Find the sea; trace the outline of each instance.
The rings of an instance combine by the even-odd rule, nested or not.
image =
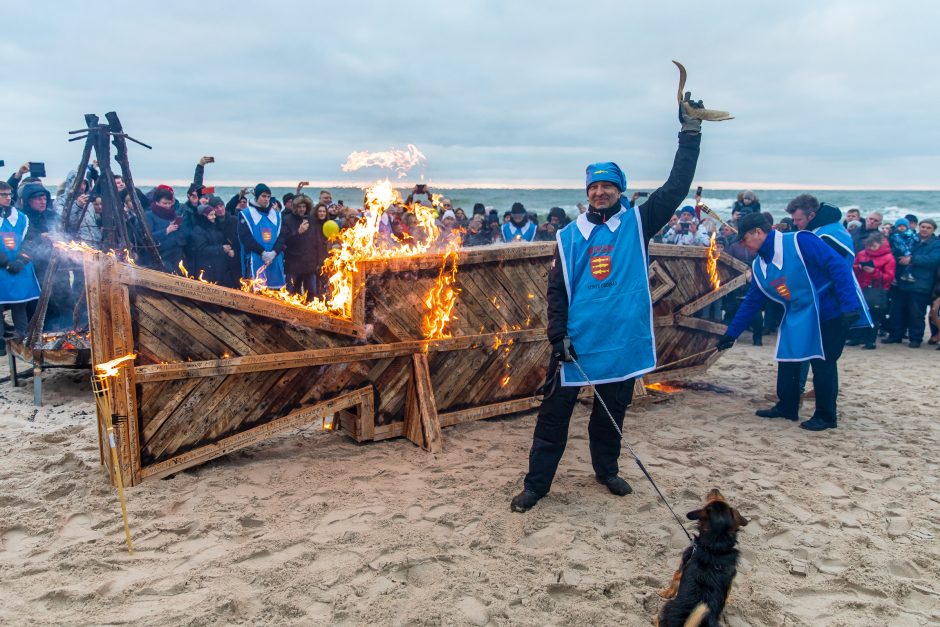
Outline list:
[[[927,217],[940,221],[940,191],[867,190],[863,191],[829,190],[769,190],[753,189],[761,204],[762,211],[769,211],[777,222],[786,215],[785,208],[790,200],[802,193],[814,194],[820,201],[842,208],[843,212],[851,208],[860,209],[862,216],[874,210],[882,213],[884,220],[892,222],[911,213],[921,219]],[[454,207],[461,207],[470,216],[474,203],[483,203],[488,209],[495,209],[500,214],[510,210],[513,203],[520,202],[530,211],[544,219],[549,209],[556,206],[562,207],[571,218],[578,214],[577,202],[587,203],[584,189],[549,189],[431,188],[432,193],[442,194],[451,200]],[[714,190],[704,189],[702,201],[724,218],[730,218],[730,212],[739,190]],[[342,199],[347,206],[362,206],[364,190],[360,188],[330,187],[334,202]],[[216,187],[216,193],[226,201],[239,191],[233,187]],[[294,189],[274,187],[271,191],[279,198]],[[629,189],[625,196],[630,197],[634,191],[652,192],[652,189]],[[315,198],[320,188],[307,188],[308,192]],[[691,194],[683,204],[694,204]],[[409,190],[401,189],[402,197],[407,196]]]

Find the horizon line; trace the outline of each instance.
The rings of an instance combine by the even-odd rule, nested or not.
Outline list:
[[[878,185],[816,185],[797,183],[729,181],[697,181],[705,189],[725,191],[757,190],[768,191],[792,191],[809,190],[832,191],[912,191],[935,192],[940,191],[940,186],[918,185],[900,185],[896,186]],[[503,181],[460,182],[450,181],[416,181],[428,185],[432,190],[436,188],[454,190],[473,189],[526,190],[573,190],[582,188],[580,184],[570,181],[559,181],[523,180],[510,183]],[[307,188],[350,188],[365,189],[384,179],[368,181],[364,180],[352,181],[329,180],[311,181]],[[151,186],[166,184],[173,186],[188,186],[192,181],[181,179],[164,180],[144,179],[136,182],[140,185]],[[637,180],[627,190],[654,190],[662,185],[663,181]],[[236,180],[223,180],[207,185],[217,187],[252,188],[257,183],[248,183]],[[296,189],[297,181],[276,180],[265,183],[270,187]],[[392,182],[396,188],[407,188],[413,186],[416,182],[405,179]]]

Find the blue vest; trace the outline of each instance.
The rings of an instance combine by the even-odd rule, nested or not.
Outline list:
[[[502,225],[502,232],[503,238],[506,242],[519,241],[533,241],[537,228],[532,222],[527,220],[524,228],[517,228],[511,221],[507,222]]]
[[[753,274],[758,286],[767,297],[783,305],[785,312],[779,327],[776,351],[776,361],[805,361],[816,358],[825,359],[819,315],[818,293],[811,280],[800,251],[796,232],[786,233],[772,230],[768,237],[775,237],[773,261],[769,265],[759,255],[753,262]],[[818,291],[829,288],[829,282]]]
[[[251,207],[241,210],[241,216],[250,228],[253,238],[265,251],[269,252],[273,250],[280,231],[282,219],[280,213],[272,209],[267,214],[263,214]],[[263,271],[266,286],[273,289],[284,287],[286,283],[283,254],[278,254],[275,258]],[[264,265],[264,261],[259,254],[247,251],[242,247],[243,275],[257,280],[257,275]]]
[[[0,271],[0,303],[5,304],[23,303],[40,298],[40,288],[32,261],[24,265],[23,269],[18,274],[12,274],[5,268]],[[22,245],[29,227],[29,221],[26,215],[12,207],[10,216],[0,221],[0,249],[6,254],[9,261],[14,260],[20,253]]]
[[[656,354],[652,318],[652,303],[649,289],[646,244],[644,240],[638,210],[622,207],[620,212],[603,225],[592,225],[584,214],[557,233],[556,237],[569,304],[567,330],[579,362],[592,383],[597,384],[621,381],[647,373],[656,367]],[[561,382],[563,386],[581,386],[587,383],[574,363],[562,363]]]
[[[833,242],[843,251],[842,255],[848,265],[854,281],[857,295],[861,304],[861,315],[858,321],[854,324],[852,328],[865,328],[874,326],[863,294],[853,270],[855,255],[854,245],[851,235],[840,222],[834,222],[817,228],[812,231],[828,243]]]

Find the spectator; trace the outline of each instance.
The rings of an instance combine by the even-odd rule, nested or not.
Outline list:
[[[855,257],[853,269],[856,278],[861,288],[871,316],[874,327],[858,329],[859,339],[865,349],[872,350],[876,348],[875,340],[880,326],[884,321],[888,308],[890,287],[894,279],[896,264],[890,247],[881,233],[872,233],[866,241],[863,248]]]
[[[190,274],[201,277],[210,282],[220,284],[225,284],[230,255],[234,258],[234,250],[227,244],[217,208],[211,202],[217,198],[220,205],[222,200],[217,197],[210,197],[209,203],[198,206],[198,212],[195,218],[187,241],[188,257],[191,263]]]
[[[492,242],[491,234],[485,227],[484,220],[481,214],[474,214],[468,223],[467,234],[463,241],[463,246],[467,247],[487,245]]]
[[[282,196],[282,204],[284,211],[291,211],[293,202],[293,199],[297,196],[293,193],[287,193]]]
[[[935,236],[936,222],[931,219],[925,219],[920,222],[917,239],[912,247],[910,255],[900,257],[897,261],[900,266],[912,266],[914,281],[898,282],[891,295],[891,306],[889,335],[881,341],[886,344],[901,343],[905,331],[907,330],[910,348],[919,348],[922,342],[925,330],[925,317],[929,304],[940,260],[940,240]]]
[[[881,233],[886,239],[890,238],[890,237],[893,232],[893,226],[890,224],[883,224],[878,228]]]
[[[175,274],[181,274],[180,264],[184,262],[184,256],[190,232],[191,226],[185,224],[183,217],[177,214],[174,208],[173,192],[169,189],[158,187],[153,191],[152,200],[145,216],[166,271]]]
[[[742,217],[750,213],[761,213],[761,206],[757,195],[751,190],[746,190],[739,193],[736,201],[733,206],[733,210],[737,208],[740,212]]]
[[[453,243],[459,241],[459,234],[457,231],[457,222],[455,214],[451,209],[447,209],[443,213],[439,223],[439,233],[436,245],[437,248],[444,249]]]
[[[680,211],[678,222],[668,231],[664,235],[662,239],[663,243],[688,246],[708,246],[710,242],[708,236],[704,231],[700,229],[695,217],[695,211],[693,207],[688,205],[683,207]]]
[[[883,217],[881,213],[876,211],[870,213],[866,219],[863,227],[854,230],[846,226],[852,236],[856,252],[860,250],[863,246],[861,242],[874,232],[878,231],[881,225]]]
[[[80,209],[78,215],[73,215],[73,219],[81,219],[76,235],[79,240],[95,248],[101,248],[101,230],[103,202],[101,196],[95,195],[88,197],[84,206],[79,204]],[[128,226],[129,236],[132,229]]]
[[[280,238],[283,242],[285,270],[288,290],[294,294],[306,294],[307,301],[319,294],[318,277],[325,254],[325,240],[322,229],[327,211],[323,205],[318,205],[315,210],[312,199],[308,196],[301,194],[292,198],[292,209],[284,211],[282,228]]]
[[[668,222],[661,228],[653,238],[653,243],[664,243],[664,237],[673,230],[679,221],[679,211],[677,210],[670,218]]]
[[[917,237],[909,228],[909,223],[905,218],[900,218],[895,222],[893,231],[889,237],[890,249],[893,255],[897,259],[911,255],[912,249]],[[901,267],[899,272],[897,272],[897,281],[910,282],[914,282],[913,272],[913,268],[910,264]]]
[[[504,222],[502,229],[502,239],[506,242],[533,241],[537,229],[536,225],[529,221],[527,212],[522,203],[516,202],[512,206],[509,216],[509,220]]]
[[[845,217],[843,221],[843,225],[848,229],[848,224],[853,221],[857,221],[861,222],[860,210],[856,208],[851,208],[846,210]]]
[[[556,225],[549,221],[546,222],[538,226],[535,235],[534,241],[555,241],[557,229]]]
[[[549,211],[547,221],[552,224],[553,224],[556,230],[563,228],[569,224],[571,220],[568,217],[564,210],[560,207],[554,206]]]
[[[912,233],[917,231],[919,223],[917,216],[912,214],[908,214],[903,217],[908,223],[908,228]]]
[[[11,309],[15,337],[21,338],[25,336],[28,324],[27,303],[39,298],[40,288],[33,264],[23,250],[23,246],[30,229],[29,217],[12,206],[13,188],[9,183],[0,182],[0,233],[2,237],[0,244],[0,320],[4,308]]]
[[[486,216],[486,211],[485,206],[481,203],[475,203],[472,210],[472,216],[481,215],[485,222]]]
[[[458,207],[454,210],[455,218],[456,216],[457,227],[462,229],[466,229],[469,221],[463,209]]]

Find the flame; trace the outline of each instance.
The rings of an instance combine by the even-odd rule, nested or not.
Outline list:
[[[708,248],[707,265],[707,269],[710,281],[714,290],[718,290],[720,288],[721,282],[719,278],[717,263],[721,253],[718,250],[715,231],[711,235],[710,243]]]
[[[422,332],[427,339],[439,339],[452,337],[451,333],[447,328],[447,324],[450,320],[457,296],[460,290],[454,286],[456,280],[458,255],[456,249],[459,244],[459,240],[456,247],[451,244],[445,255],[435,284],[424,299],[424,303],[427,310],[422,319]],[[446,270],[450,261],[450,271]]]
[[[365,215],[353,226],[343,230],[337,235],[338,247],[332,249],[323,265],[322,274],[328,278],[329,295],[306,302],[303,296],[290,294],[285,287],[278,290],[266,288],[263,277],[250,280],[242,279],[242,290],[262,294],[290,305],[351,320],[353,302],[356,295],[354,281],[359,263],[364,261],[417,256],[429,251],[436,245],[439,233],[434,208],[416,204],[413,210],[418,223],[411,234],[415,243],[393,248],[385,247],[378,233],[382,215],[392,205],[402,205],[401,197],[388,178],[367,189],[365,197]]]
[[[120,364],[136,358],[136,354],[131,353],[129,354],[95,366],[96,373],[98,377],[103,378],[112,377],[118,374]]]
[[[656,382],[658,383],[646,384],[646,389],[658,391],[670,394],[678,392],[682,390],[682,388],[667,384],[668,383]]]
[[[102,251],[91,246],[84,242],[77,242],[71,239],[68,243],[61,241],[54,241],[53,246],[58,249],[75,252],[90,253],[101,253]],[[123,261],[133,266],[137,265],[129,249],[126,248],[119,252],[112,249],[105,254],[120,261]]]
[[[511,376],[507,375],[501,380],[500,385],[500,387],[505,388],[511,380]]]
[[[354,171],[367,167],[377,167],[395,170],[401,178],[411,169],[427,161],[425,155],[412,144],[408,144],[406,150],[392,148],[386,151],[373,152],[365,151],[356,151],[349,154],[346,161],[341,167],[344,172]]]

